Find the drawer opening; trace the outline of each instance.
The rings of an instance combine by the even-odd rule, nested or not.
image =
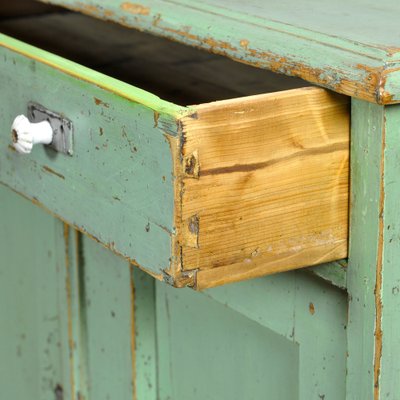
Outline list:
[[[46,11],[29,15],[13,16],[0,20],[0,31],[27,43],[61,56],[155,94],[165,100],[182,105],[195,104],[303,87],[310,85],[303,80],[273,73],[233,61],[225,57],[210,53],[118,25],[89,17],[82,14],[67,11],[60,8],[47,6]],[[30,0],[26,4],[36,4],[36,1]]]
[[[223,284],[346,258],[348,241],[349,143],[349,98],[309,85],[301,80],[261,70],[173,42],[61,9],[46,10],[26,15],[0,18],[0,101],[0,181],[51,212],[157,278],[178,287],[189,286],[199,290]],[[26,106],[32,101],[65,116],[74,126],[73,157],[53,153],[43,146],[37,146],[27,157],[17,154],[10,145],[10,127],[15,116],[25,112]]]

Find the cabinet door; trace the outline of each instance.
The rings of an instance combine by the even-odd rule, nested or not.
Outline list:
[[[160,400],[243,400],[345,400],[346,364],[346,337],[347,297],[346,293],[302,271],[296,271],[215,288],[200,293],[185,289],[179,291],[162,284],[156,284],[156,296],[158,332]]]
[[[0,186],[0,328],[1,335],[0,348],[0,398],[20,400],[27,399],[58,400],[71,398],[71,374],[69,362],[68,305],[66,288],[67,264],[67,257],[64,238],[64,227],[62,223],[7,188]]]
[[[347,294],[302,271],[290,272],[211,289],[200,293],[187,289],[176,289],[155,280],[93,240],[83,236],[8,189],[0,186],[1,250],[0,275],[0,398],[22,400],[30,398],[44,400],[105,400],[109,399],[168,400],[256,400],[267,399],[291,400],[330,399],[339,400],[345,398]]]
[[[83,236],[57,219],[0,184],[0,333],[0,398],[18,400],[32,399],[37,400],[95,400],[129,399],[154,400],[156,388],[155,377],[155,334],[154,279],[137,269],[96,242]]]

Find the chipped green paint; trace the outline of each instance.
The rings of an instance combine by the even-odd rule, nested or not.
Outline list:
[[[165,102],[146,92],[2,35],[0,39],[0,86],[2,90],[0,94],[0,181],[33,200],[79,229],[92,235],[104,244],[155,274],[160,274],[170,263],[174,200],[173,187],[173,163],[169,140],[177,132],[176,115],[188,109]],[[24,156],[11,150],[10,127],[15,116],[26,113],[27,103],[34,101],[54,111],[63,113],[74,124],[74,155],[71,157],[37,146],[30,155]]]
[[[212,0],[200,2],[192,0],[180,0],[172,2],[165,0],[143,0],[139,3],[108,0],[41,0],[47,3],[56,4],[100,18],[109,20],[228,56],[237,60],[284,74],[298,76],[309,81],[345,94],[383,104],[400,102],[400,41],[397,34],[400,5],[396,0],[387,0],[381,6],[372,0],[334,1],[303,0],[300,4],[287,0],[277,2],[257,0],[243,1]]]
[[[0,398],[17,400],[30,399],[55,400],[56,392],[62,393],[65,399],[72,399],[75,384],[69,362],[68,311],[67,295],[65,289],[66,275],[66,257],[63,232],[63,224],[0,184],[0,218],[1,222],[0,239],[0,329],[1,333],[0,350]]]
[[[355,100],[352,105],[352,144],[351,148],[352,176],[350,235],[350,248],[348,272],[349,310],[348,345],[348,398],[368,400],[397,399],[400,392],[400,382],[398,378],[400,371],[400,341],[398,333],[400,325],[400,300],[399,293],[400,271],[399,266],[400,244],[399,208],[400,188],[400,110],[399,106],[378,106]]]
[[[0,33],[0,46],[11,51],[24,56],[31,60],[32,67],[37,62],[46,65],[75,78],[94,85],[120,97],[139,104],[161,114],[165,114],[171,117],[177,117],[180,115],[185,115],[189,113],[189,109],[166,101],[151,93],[113,78],[91,69],[83,66],[71,61],[8,36]],[[3,52],[2,57],[7,57],[7,52]],[[13,53],[8,53],[11,57]],[[20,79],[24,79],[21,75]]]
[[[84,334],[81,343],[84,348],[85,360],[87,367],[87,398],[100,400],[117,399],[134,399],[135,387],[135,355],[132,333],[134,322],[133,296],[131,290],[131,270],[129,264],[86,236],[82,236],[80,247],[81,256],[79,265],[80,285],[81,324]]]
[[[135,353],[136,357],[135,364],[135,387],[137,400],[156,400],[158,391],[157,368],[158,363],[157,334],[157,319],[155,303],[155,280],[147,274],[137,268],[133,268],[132,274],[134,293],[134,307],[135,325],[134,329],[135,339]]]
[[[104,400],[116,398],[121,399],[156,400],[156,369],[154,279],[128,263],[94,241],[67,227],[61,222],[0,184],[0,214],[2,225],[0,233],[0,317],[1,336],[0,351],[0,398],[17,400],[32,399],[54,400],[67,399],[73,400],[92,399]],[[132,276],[135,283],[135,294],[133,290]]]

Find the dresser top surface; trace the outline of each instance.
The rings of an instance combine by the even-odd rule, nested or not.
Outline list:
[[[46,0],[46,2],[67,7],[100,18],[113,21],[135,28],[224,55],[239,61],[280,73],[297,76],[316,84],[355,97],[382,104],[400,103],[400,30],[397,25],[400,8],[399,0],[383,0],[379,2],[368,0],[264,0],[161,0],[144,0],[128,2],[109,0]]]
[[[289,0],[274,1],[270,0],[206,0],[201,3],[217,8],[229,10],[236,13],[244,20],[248,18],[256,20],[267,27],[272,21],[330,36],[363,44],[367,46],[387,48],[392,47],[400,47],[400,33],[398,19],[400,11],[400,2],[396,0],[341,0],[303,0],[299,1]],[[180,0],[179,3],[189,5],[194,4],[194,0]]]

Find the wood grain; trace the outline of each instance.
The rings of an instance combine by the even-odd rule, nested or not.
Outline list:
[[[342,258],[347,255],[349,121],[348,99],[316,88],[306,88],[197,106],[195,115],[183,118],[183,158],[181,208],[181,224],[182,270],[197,270],[197,287],[201,288]],[[198,178],[194,172],[198,168]]]

